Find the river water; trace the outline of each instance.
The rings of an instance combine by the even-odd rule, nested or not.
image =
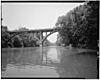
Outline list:
[[[71,48],[55,46],[48,46],[50,47],[45,47],[41,48],[37,47],[25,48],[14,48],[2,49],[2,56],[1,75],[2,78],[97,78],[98,73],[97,58],[98,58],[95,51],[88,50],[84,49]]]

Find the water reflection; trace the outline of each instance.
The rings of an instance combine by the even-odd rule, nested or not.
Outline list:
[[[3,54],[2,59],[3,57],[2,62],[2,68],[3,69],[5,65],[5,69],[7,70],[3,71],[2,69],[2,78],[3,77],[31,77],[29,76],[34,77],[56,77],[60,76],[56,73],[55,67],[49,66],[48,65],[48,60],[49,62],[48,57],[49,57],[47,52],[49,51],[51,51],[46,48],[34,48],[36,49],[32,48],[23,48],[25,49],[21,48],[23,49],[12,49],[10,52],[9,50],[8,56],[9,56],[8,58],[6,54],[5,56],[3,52],[2,51],[2,56]],[[51,48],[52,51],[50,52],[48,53],[51,54],[51,52],[54,51],[54,54],[56,54],[55,56],[57,56],[57,52],[56,53],[54,48],[53,50]],[[57,57],[55,57],[56,60]],[[10,62],[7,62],[8,61]]]
[[[2,62],[1,69],[2,71],[6,71],[6,67],[8,63],[8,56],[9,55],[6,54],[2,55],[2,60],[1,64]]]
[[[57,51],[56,47],[49,47],[49,49],[47,48],[43,48],[41,55],[42,53],[42,65],[48,65],[51,66],[49,65],[53,66],[57,63],[60,63],[60,57],[58,52]]]
[[[58,73],[57,75],[55,68],[46,66],[34,65],[25,65],[24,67],[22,66],[18,67],[20,66],[15,66],[11,64],[7,66],[7,69],[5,73],[6,77],[58,77]],[[21,68],[22,67],[24,68]]]
[[[97,56],[94,51],[93,53],[83,49],[74,49],[76,48],[68,49],[68,48],[52,46],[52,47],[34,48],[23,48],[19,49],[17,48],[11,49],[3,49],[2,52],[2,77],[59,77],[70,78],[74,77],[85,78],[97,78]]]
[[[65,55],[67,54],[67,52],[63,52],[60,64],[59,65],[57,68],[57,72],[59,73],[60,77],[62,77],[67,78],[65,77],[70,78],[81,78],[96,79],[97,77],[97,72],[98,74],[97,70],[98,72],[97,67],[97,57],[96,52],[91,53],[93,52],[87,52],[83,53],[85,52],[80,53],[80,54],[75,52],[75,53],[69,55]]]
[[[52,63],[60,63],[59,53],[58,55],[57,50],[57,49],[53,47],[54,48],[50,48],[48,51],[47,56],[47,60]]]

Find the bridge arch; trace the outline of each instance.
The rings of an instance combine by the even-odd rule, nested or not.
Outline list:
[[[45,40],[52,34],[57,32],[59,31],[52,31],[54,32],[50,32],[45,38],[43,38],[42,42],[43,44]]]
[[[59,31],[59,29],[55,28],[52,29],[44,29],[34,30],[20,31],[8,31],[9,34],[13,34],[10,39],[11,40],[12,39],[17,35],[24,33],[34,33],[32,34],[36,33],[36,37],[37,35],[38,37],[37,37],[38,39],[37,40],[39,41],[39,45],[42,46],[43,46],[44,41],[48,38],[47,37],[54,33]],[[44,37],[43,38],[43,33],[48,33],[46,32],[51,32],[48,34]],[[38,35],[38,34],[39,32],[39,36]],[[34,35],[33,34],[33,36],[34,36]]]
[[[8,41],[11,40],[18,35],[25,33],[28,33],[26,32],[21,32],[17,33],[17,32],[13,34]],[[38,38],[35,39],[40,40]],[[32,33],[31,31],[30,33]],[[33,34],[34,34],[34,33],[33,32]]]

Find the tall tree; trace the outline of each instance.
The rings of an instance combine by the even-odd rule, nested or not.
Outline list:
[[[66,44],[64,45],[72,44],[77,47],[93,48],[94,46],[96,49],[97,43],[98,38],[99,40],[98,35],[99,35],[98,26],[98,14],[99,16],[98,12],[99,8],[98,10],[98,5],[99,5],[97,1],[93,1],[92,3],[91,1],[86,4],[82,5],[81,5],[75,8],[69,12],[64,16],[60,16],[58,19],[57,24],[56,22],[56,26],[60,26],[61,27],[61,31],[60,29],[59,34],[62,40],[62,43]],[[93,39],[94,38],[96,39]]]

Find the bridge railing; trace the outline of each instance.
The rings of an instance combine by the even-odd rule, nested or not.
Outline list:
[[[29,32],[50,32],[54,30],[53,28],[48,28],[50,29],[39,29],[33,30],[29,30],[17,31],[19,30],[13,31],[7,31],[10,33],[16,33]]]

